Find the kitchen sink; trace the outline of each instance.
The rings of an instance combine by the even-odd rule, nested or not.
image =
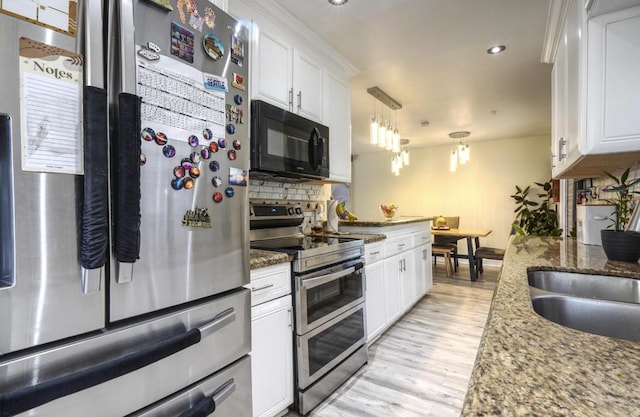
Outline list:
[[[541,270],[528,271],[528,279],[533,309],[539,315],[558,324],[577,330],[599,335],[640,342],[640,281],[633,279],[621,277]]]
[[[640,306],[636,304],[583,298],[557,294],[539,293],[532,292],[532,302],[534,310],[543,317],[558,324],[585,332],[605,336],[633,341],[640,342]]]
[[[640,304],[640,281],[633,279],[620,277],[600,275],[594,275],[557,271],[536,270],[528,272],[528,281],[530,286],[546,291],[585,298]]]

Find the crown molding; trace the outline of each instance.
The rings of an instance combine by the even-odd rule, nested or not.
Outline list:
[[[551,0],[549,6],[547,21],[541,59],[541,62],[546,63],[553,63],[555,58],[559,42],[561,38],[564,27],[564,25],[570,4],[572,0]]]

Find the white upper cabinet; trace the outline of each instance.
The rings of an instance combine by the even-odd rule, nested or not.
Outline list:
[[[325,123],[330,129],[330,146],[329,150],[330,174],[330,179],[334,181],[347,182],[351,182],[351,122],[350,99],[350,89],[348,81],[331,72],[325,72],[324,114]]]
[[[252,99],[259,99],[329,127],[329,147],[330,181],[341,182],[349,182],[351,169],[351,124],[349,79],[358,73],[350,63],[280,5],[272,0],[232,0],[230,4],[230,11],[233,16],[245,22],[250,19],[252,28],[250,84],[250,95]]]
[[[588,56],[587,135],[587,152],[621,152],[629,150],[640,150],[640,6],[600,16],[588,21]]]
[[[634,7],[599,15],[588,20],[584,0],[570,0],[562,30],[558,35],[558,44],[552,76],[552,117],[553,121],[552,138],[552,174],[554,178],[573,178],[601,176],[603,171],[628,166],[640,157],[640,117],[636,117],[640,104],[640,80],[640,40],[640,7]]]
[[[284,41],[276,36],[258,29],[255,43],[252,50],[252,79],[250,84],[253,98],[260,98],[282,108],[291,109],[292,79],[292,47]]]
[[[323,68],[319,62],[296,47],[293,52],[293,80],[294,112],[304,117],[318,121],[324,121],[322,113],[323,89]]]

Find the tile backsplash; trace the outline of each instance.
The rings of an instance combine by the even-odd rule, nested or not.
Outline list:
[[[317,222],[326,220],[326,201],[330,199],[331,195],[331,187],[327,185],[308,183],[290,183],[276,182],[259,179],[250,179],[248,192],[250,200],[257,201],[299,202],[304,212],[305,217],[302,227],[303,231],[308,232],[311,226]]]

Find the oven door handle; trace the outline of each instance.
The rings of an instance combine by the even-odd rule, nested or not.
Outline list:
[[[351,267],[346,269],[335,273],[314,278],[304,279],[300,279],[301,287],[312,288],[351,274],[356,271],[356,266]]]
[[[214,391],[213,395],[204,397],[194,405],[194,406],[180,414],[179,417],[205,417],[211,415],[221,403],[235,391],[236,387],[235,380],[231,378]]]

